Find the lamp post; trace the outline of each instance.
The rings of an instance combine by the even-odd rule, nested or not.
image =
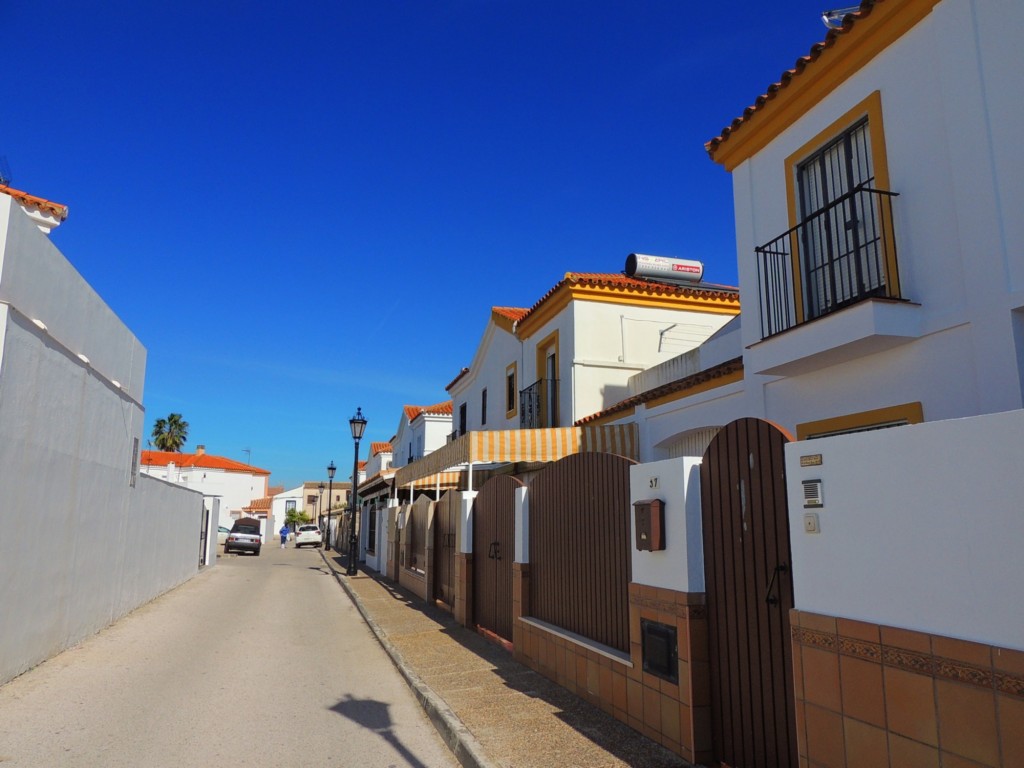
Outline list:
[[[349,544],[349,559],[346,575],[355,576],[357,572],[356,561],[357,556],[356,507],[358,480],[358,466],[359,444],[364,432],[367,422],[361,412],[361,408],[357,408],[357,413],[349,420],[351,433],[354,441],[354,452],[352,482],[350,531]]]
[[[327,471],[329,480],[328,489],[328,513],[326,539],[324,546],[324,551],[330,551],[330,538],[331,508],[331,502],[333,487],[333,480],[336,470],[333,459],[327,467]]]
[[[325,487],[321,481],[318,487],[317,514],[317,524],[322,530],[322,498]]]

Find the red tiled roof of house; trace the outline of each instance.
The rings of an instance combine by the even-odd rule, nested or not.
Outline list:
[[[642,291],[662,295],[686,297],[703,296],[710,298],[723,299],[734,301],[738,299],[738,289],[734,287],[702,283],[686,284],[671,284],[639,279],[616,273],[597,273],[567,272],[562,279],[546,293],[521,317],[520,321],[529,316],[562,287],[567,284],[600,286],[624,289],[628,291]]]
[[[765,93],[757,97],[752,105],[748,107],[715,137],[705,143],[705,148],[712,159],[718,147],[747,122],[783,89],[789,86],[793,79],[803,73],[808,66],[818,60],[822,53],[835,45],[844,36],[852,31],[858,21],[867,17],[877,3],[885,0],[863,0],[857,11],[846,15],[840,28],[830,28],[823,41],[813,45],[808,54],[797,59],[793,68],[783,72],[778,81],[769,85]]]
[[[61,221],[65,221],[68,215],[68,210],[67,206],[38,197],[5,185],[0,185],[0,193],[5,193],[24,205],[34,207],[52,214]]]
[[[279,494],[284,493],[285,489],[283,485],[281,486],[273,486],[268,488],[268,497],[273,497]]]
[[[408,420],[411,421],[422,414],[435,415],[451,415],[453,412],[453,404],[451,400],[433,405],[425,406],[415,406],[407,405],[403,407]]]
[[[518,321],[528,313],[529,309],[525,308],[505,307],[492,307],[492,311],[514,322]]]
[[[743,364],[741,356],[700,372],[654,388],[648,391],[625,399],[601,411],[578,420],[574,426],[582,426],[655,399],[692,388],[705,383],[743,370]]]
[[[367,463],[365,460],[361,460],[357,462],[357,469],[360,470],[365,470],[365,468]]]
[[[394,451],[390,442],[371,442],[371,457],[382,453],[389,453]]]
[[[270,475],[271,471],[262,469],[234,460],[205,453],[196,454],[149,450],[142,450],[140,460],[142,465],[149,466],[166,466],[172,462],[179,467],[191,467],[250,473],[254,475]]]
[[[243,511],[248,512],[268,512],[271,510],[272,502],[272,498],[268,496],[263,498],[253,499],[250,504],[243,507]]]

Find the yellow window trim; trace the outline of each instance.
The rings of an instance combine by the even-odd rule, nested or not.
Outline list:
[[[506,367],[505,381],[506,397],[507,399],[507,389],[509,374],[512,373],[515,394],[513,398],[513,408],[506,411],[506,418],[512,418],[518,413],[518,394],[519,390],[518,371],[518,363],[514,362]]]
[[[870,136],[872,160],[876,189],[891,190],[887,158],[882,110],[881,93],[877,89],[785,159],[785,176],[789,223],[790,229],[800,222],[796,189],[797,166],[824,146],[866,117]],[[896,262],[892,220],[889,207],[882,205],[880,211],[882,230],[885,236],[883,241],[886,287],[890,295],[901,296]],[[790,235],[790,248],[792,263],[797,323],[803,322],[804,318],[802,279],[798,238],[795,232]]]
[[[740,164],[760,151],[873,59],[927,16],[940,0],[902,0],[898,2],[876,2],[868,16],[857,21],[850,32],[837,37],[832,46],[823,50],[817,60],[808,62],[805,70],[794,75],[787,86],[781,88],[758,109],[747,117],[713,152],[713,159],[731,172]]]
[[[561,360],[559,340],[559,331],[555,330],[538,343],[535,351],[536,361],[536,375],[538,381],[545,379],[547,372],[546,366],[547,352],[554,346],[556,370],[556,377],[558,376]],[[547,387],[541,386],[541,392],[540,405],[541,423],[547,427],[553,426],[547,423],[548,408],[547,397]],[[555,420],[559,421],[560,415],[557,400],[554,406]]]
[[[922,403],[912,402],[903,404],[799,424],[796,426],[797,440],[803,440],[846,431],[899,422],[905,422],[909,424],[918,424],[924,421]]]

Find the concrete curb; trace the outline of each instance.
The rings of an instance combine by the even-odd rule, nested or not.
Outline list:
[[[378,641],[409,686],[443,740],[461,765],[467,768],[500,768],[487,758],[481,745],[445,702],[407,665],[401,653],[394,646],[366,608],[358,595],[351,589],[345,576],[327,557],[324,550],[319,549],[321,556],[339,584],[351,600]]]

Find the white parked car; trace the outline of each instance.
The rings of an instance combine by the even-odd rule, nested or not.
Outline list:
[[[319,527],[313,524],[300,525],[294,536],[295,547],[298,548],[308,544],[317,547],[322,545],[322,533]]]
[[[218,531],[218,544],[222,546],[225,542],[229,533],[230,533],[230,529],[223,526],[219,526]]]

